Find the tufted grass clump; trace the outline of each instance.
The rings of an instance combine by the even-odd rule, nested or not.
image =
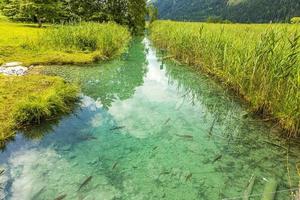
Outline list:
[[[72,107],[78,98],[78,87],[68,83],[65,83],[62,78],[42,75],[30,75],[21,77],[0,75],[0,141],[8,138],[14,135],[14,130],[28,125],[41,123],[44,120],[50,119],[59,115],[70,112]]]
[[[37,40],[30,42],[29,47],[33,49],[38,49],[49,50],[49,49],[62,51],[65,52],[83,52],[87,53],[92,52],[97,52],[101,58],[101,56],[108,58],[110,58],[121,53],[124,49],[130,38],[130,34],[126,28],[121,26],[114,23],[105,23],[101,24],[99,23],[85,22],[80,24],[68,25],[61,25],[50,28],[46,30],[41,34],[39,35]]]
[[[162,21],[156,21],[151,26],[151,37],[155,45],[165,50],[174,58],[184,63],[195,66],[195,68],[215,76],[242,96],[251,103],[253,112],[260,114],[269,119],[278,121],[283,128],[287,130],[290,135],[298,135],[300,131],[300,28],[298,25],[280,24],[268,24],[264,25],[260,24],[251,25],[233,24],[214,24]]]

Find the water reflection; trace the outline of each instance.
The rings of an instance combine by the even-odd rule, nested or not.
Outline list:
[[[52,66],[46,69],[44,73],[50,74],[59,75],[72,82],[78,82],[81,86],[83,94],[92,98],[96,101],[101,103],[104,108],[108,109],[115,100],[125,100],[131,97],[135,92],[135,88],[143,84],[143,78],[147,69],[144,48],[143,44],[141,42],[141,38],[136,38],[132,43],[127,56],[122,59],[117,59],[108,63],[104,64],[85,66],[80,67],[72,66],[65,67],[57,66]]]

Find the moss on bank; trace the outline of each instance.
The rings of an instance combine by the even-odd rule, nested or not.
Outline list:
[[[26,125],[40,123],[42,120],[49,119],[54,116],[70,112],[70,109],[76,100],[79,89],[74,85],[66,83],[62,78],[42,75],[30,75],[21,77],[13,76],[4,76],[0,75],[0,140],[4,140],[14,135],[14,130],[22,127]]]

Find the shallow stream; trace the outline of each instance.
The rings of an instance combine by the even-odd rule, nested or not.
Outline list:
[[[161,56],[151,45],[148,39],[140,40],[136,39],[126,54],[111,62],[86,66],[72,66],[68,67],[54,66],[45,69],[45,73],[63,76],[68,80],[78,82],[82,88],[82,103],[73,113],[58,120],[23,132],[17,135],[14,141],[8,143],[0,156],[0,164],[5,170],[1,177],[3,189],[1,194],[4,199],[23,200],[83,199],[88,200],[156,200],[160,199],[177,200],[196,200],[242,199],[251,177],[255,177],[254,185],[251,199],[260,199],[266,185],[272,179],[276,179],[278,184],[276,200],[291,199],[290,193],[297,188],[299,181],[296,168],[300,153],[300,144],[295,141],[286,141],[274,124],[264,122],[249,115],[246,106],[217,83],[205,76],[195,73],[191,68],[168,61],[163,61]]]

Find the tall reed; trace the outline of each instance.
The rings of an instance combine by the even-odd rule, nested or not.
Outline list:
[[[292,135],[297,135],[300,131],[300,27],[296,25],[262,25],[216,24],[194,23],[163,21],[156,21],[151,26],[151,37],[155,45],[165,50],[176,59],[184,63],[192,65],[206,72],[216,76],[228,85],[233,88],[247,100],[251,103],[253,111],[265,115],[271,115]]]
[[[83,52],[98,52],[102,56],[109,58],[114,56],[122,52],[126,48],[131,36],[129,32],[125,27],[118,25],[114,23],[102,23],[104,24],[97,23],[85,22],[80,24],[68,25],[62,25],[46,29],[46,30],[38,35],[38,39],[32,40],[27,42],[24,46],[33,49],[39,50],[39,51],[52,49],[58,51],[72,52],[76,51]]]

